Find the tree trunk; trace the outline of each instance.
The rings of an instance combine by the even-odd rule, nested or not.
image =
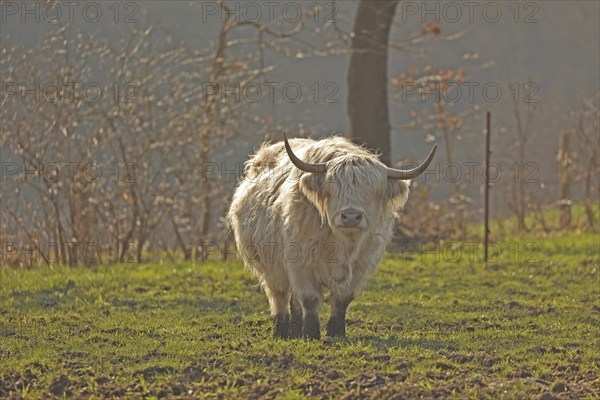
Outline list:
[[[191,258],[191,249],[187,248],[187,247],[183,238],[180,233],[172,211],[169,212],[170,221],[172,225],[175,235],[176,240],[178,244],[182,250],[184,254],[184,260],[188,262]]]
[[[560,133],[559,156],[560,174],[559,178],[560,184],[560,194],[559,192],[561,213],[560,218],[560,229],[569,229],[571,222],[571,160],[569,156],[569,146],[570,132],[565,131]]]
[[[373,1],[361,0],[355,18],[348,73],[348,110],[350,122],[350,130],[345,136],[357,139],[368,147],[381,152],[381,160],[389,165],[391,161],[391,128],[389,120],[387,86],[388,43],[389,35],[398,0],[381,0]]]
[[[589,228],[593,230],[595,223],[595,219],[593,209],[593,205],[591,184],[594,173],[597,173],[596,163],[597,155],[594,150],[593,153],[588,163],[588,167],[586,172],[584,192],[584,202],[587,219]]]

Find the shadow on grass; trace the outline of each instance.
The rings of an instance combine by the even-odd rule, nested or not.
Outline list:
[[[11,308],[21,311],[25,311],[35,309],[47,309],[56,307],[65,302],[64,290],[56,288],[48,288],[35,291],[14,291],[8,295],[14,298],[14,302]]]
[[[142,310],[155,309],[174,309],[193,308],[206,311],[222,311],[227,309],[229,304],[225,298],[213,298],[209,300],[194,298],[170,299],[153,298],[135,299],[114,296],[107,300],[112,307],[123,307]]]
[[[166,299],[148,296],[140,298],[134,295],[121,294],[102,297],[97,293],[93,294],[87,293],[83,290],[75,290],[68,293],[62,288],[53,287],[36,290],[14,291],[7,295],[13,298],[12,309],[24,312],[43,309],[57,309],[66,305],[80,302],[86,304],[102,304],[117,308],[127,308],[133,310],[170,309],[195,309],[201,311],[209,311],[222,312],[237,309],[228,298],[216,297],[208,299],[198,298],[190,298]]]
[[[343,339],[345,342],[353,344],[360,343],[371,345],[377,349],[381,349],[399,347],[415,347],[433,350],[458,350],[458,345],[454,342],[441,339],[440,340],[428,339],[425,338],[421,339],[397,337],[395,334],[386,338],[370,335]]]

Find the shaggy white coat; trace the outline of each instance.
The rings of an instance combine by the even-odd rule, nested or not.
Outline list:
[[[391,238],[394,219],[398,210],[405,205],[408,195],[408,181],[388,179],[385,167],[374,154],[339,136],[316,141],[308,139],[291,139],[290,144],[298,158],[310,163],[328,163],[327,174],[316,174],[304,172],[295,167],[288,157],[283,142],[262,146],[245,165],[243,177],[234,195],[227,218],[233,230],[238,249],[247,267],[257,275],[268,297],[272,315],[286,313],[292,292],[298,298],[317,298],[321,304],[323,288],[329,288],[335,297],[354,296],[362,287],[366,279],[380,261]],[[351,207],[363,212],[366,227],[359,229],[339,229],[335,223],[340,211]]]

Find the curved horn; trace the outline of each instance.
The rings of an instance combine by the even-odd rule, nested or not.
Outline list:
[[[313,164],[303,161],[296,156],[293,152],[288,141],[286,133],[284,131],[284,141],[287,153],[290,159],[295,166],[301,170],[306,172],[317,173],[323,173],[327,171],[327,164],[323,163]]]
[[[435,154],[437,147],[435,143],[432,149],[427,157],[421,164],[414,168],[409,170],[401,170],[387,167],[387,172],[388,178],[395,179],[401,179],[405,180],[412,179],[418,176],[423,172],[424,172],[432,160]]]

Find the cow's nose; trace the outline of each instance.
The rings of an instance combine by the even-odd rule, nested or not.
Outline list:
[[[358,226],[362,220],[363,216],[361,212],[357,210],[353,209],[349,209],[342,211],[340,215],[343,228],[344,227],[350,228]]]

